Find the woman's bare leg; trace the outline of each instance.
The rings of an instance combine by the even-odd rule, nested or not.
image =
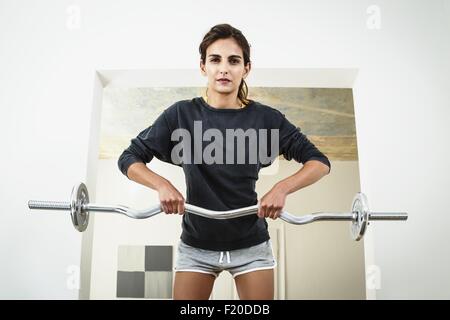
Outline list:
[[[235,277],[235,282],[238,294],[241,300],[274,300],[274,273],[273,269],[268,269],[266,270],[259,270],[242,274]]]
[[[210,274],[195,272],[179,271],[175,273],[173,300],[208,300],[211,294],[216,276]]]

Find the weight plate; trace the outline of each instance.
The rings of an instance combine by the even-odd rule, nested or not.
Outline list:
[[[87,187],[84,183],[79,183],[73,187],[71,197],[70,203],[71,209],[71,216],[74,227],[79,231],[82,232],[87,228],[89,219],[89,213],[83,209],[83,205],[89,203],[89,199]]]
[[[364,193],[358,192],[355,196],[353,200],[352,205],[351,212],[355,214],[355,219],[351,223],[351,233],[352,237],[355,241],[359,241],[364,235],[368,224],[369,214],[369,210],[367,198]]]

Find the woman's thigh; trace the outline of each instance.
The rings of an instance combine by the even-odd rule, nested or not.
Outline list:
[[[214,282],[216,277],[211,274],[197,272],[179,271],[175,273],[173,296],[173,300],[208,300],[211,294],[213,288]]]
[[[274,300],[274,269],[268,269],[266,270],[259,270],[241,274],[235,277],[235,282],[237,291],[241,300]]]

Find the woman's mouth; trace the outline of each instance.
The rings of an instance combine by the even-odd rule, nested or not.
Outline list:
[[[232,81],[224,79],[221,79],[217,80],[220,84],[225,85],[229,84],[227,83],[232,83],[230,82]]]

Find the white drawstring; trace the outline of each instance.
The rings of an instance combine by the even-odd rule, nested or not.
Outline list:
[[[231,260],[229,251],[226,251],[227,259],[227,263],[231,263]],[[219,263],[223,263],[223,256],[224,254],[222,250],[220,253]]]

